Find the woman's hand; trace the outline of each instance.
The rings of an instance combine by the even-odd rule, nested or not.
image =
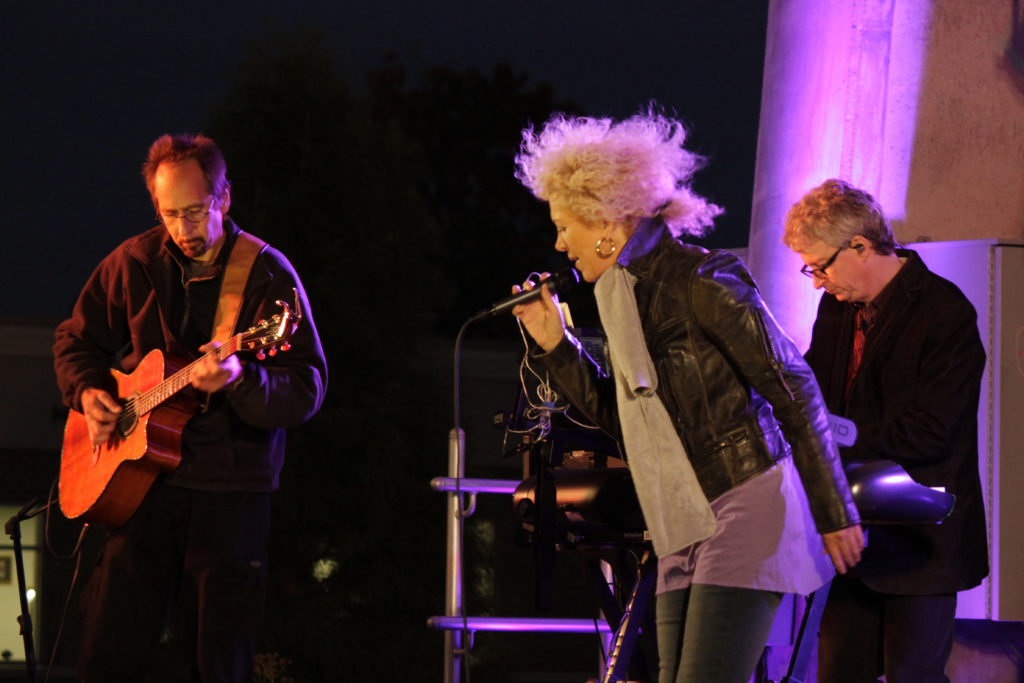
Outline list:
[[[861,560],[861,552],[865,545],[862,527],[858,524],[836,531],[822,534],[823,541],[825,546],[825,552],[830,556],[837,571],[842,575]]]
[[[549,352],[555,348],[564,336],[564,321],[561,307],[545,285],[539,298],[513,308],[512,313],[518,318],[530,335],[545,352]],[[513,293],[532,289],[537,285],[528,279],[522,286],[513,286]],[[540,277],[547,278],[549,274],[545,273]]]

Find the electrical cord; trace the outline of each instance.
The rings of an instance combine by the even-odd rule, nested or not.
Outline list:
[[[59,479],[55,479],[51,485],[46,506],[47,513],[45,517],[44,532],[44,539],[47,550],[54,558],[61,560],[67,560],[71,559],[80,552],[82,543],[84,536],[84,532],[89,528],[88,524],[83,524],[83,530],[71,553],[67,555],[62,555],[57,552],[52,545],[50,519],[51,521],[51,512],[55,502],[55,494]]]
[[[82,547],[86,535],[90,527],[88,523],[83,524],[77,540],[70,554],[66,555],[59,554],[53,547],[51,536],[51,516],[55,501],[55,492],[59,479],[54,479],[47,502],[44,529],[44,542],[49,553],[57,559],[62,560],[76,559],[75,566],[70,585],[68,589],[46,670],[44,681],[48,682],[55,663],[56,655],[60,645],[70,606],[72,596],[80,574],[83,554]]]
[[[516,434],[534,434],[538,441],[543,440],[550,432],[552,425],[552,414],[558,413],[577,426],[584,429],[597,430],[596,426],[578,421],[570,414],[571,404],[561,398],[557,391],[552,387],[547,372],[543,376],[533,366],[530,361],[530,347],[523,324],[517,321],[525,349],[519,367],[519,379],[527,405],[524,415],[532,425],[524,430],[509,429],[508,432]],[[532,396],[527,382],[532,375],[537,384],[535,389],[536,397]]]

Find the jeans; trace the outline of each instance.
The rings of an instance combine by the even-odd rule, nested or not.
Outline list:
[[[656,620],[658,649],[660,664],[659,683],[746,683],[750,678],[767,641],[782,594],[769,591],[696,584],[687,589],[672,591],[658,595],[656,601]]]

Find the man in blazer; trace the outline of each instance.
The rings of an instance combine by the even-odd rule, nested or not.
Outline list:
[[[890,227],[877,203],[869,194],[840,180],[829,180],[806,194],[787,214],[784,240],[805,262],[802,272],[812,279],[815,288],[824,288],[806,358],[817,378],[830,411],[854,421],[859,432],[855,445],[840,450],[844,463],[888,459],[900,464],[918,484],[943,488],[957,497],[951,516],[940,523],[872,526],[860,564],[833,582],[820,631],[818,681],[874,681],[884,671],[888,683],[948,681],[944,671],[952,646],[957,592],[978,585],[988,572],[986,529],[978,468],[977,411],[985,357],[972,304],[955,285],[931,272],[915,252],[898,248]]]

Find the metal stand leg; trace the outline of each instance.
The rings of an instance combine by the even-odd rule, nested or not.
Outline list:
[[[37,682],[36,659],[33,638],[33,629],[27,596],[27,584],[25,574],[21,541],[20,522],[34,515],[27,512],[37,502],[33,500],[23,508],[5,524],[5,533],[11,537],[14,549],[19,590],[21,613],[18,619],[24,642],[28,680],[32,683]]]
[[[638,634],[645,620],[648,605],[653,594],[656,575],[657,560],[651,551],[646,551],[640,569],[640,574],[630,596],[614,636],[612,648],[608,655],[603,683],[614,683],[627,680],[627,674]]]
[[[462,499],[465,494],[456,490],[447,494],[447,532],[445,617],[464,617],[462,598],[462,566],[463,544],[462,530],[463,518],[466,514]],[[444,638],[445,658],[443,679],[445,683],[459,683],[462,658],[465,656],[464,631],[457,629],[445,631]],[[449,434],[449,453],[448,476],[458,481],[463,477],[464,471],[464,431],[454,427]]]
[[[831,584],[830,583],[823,586],[808,596],[805,610],[801,623],[787,673],[780,683],[803,683],[814,646]]]

